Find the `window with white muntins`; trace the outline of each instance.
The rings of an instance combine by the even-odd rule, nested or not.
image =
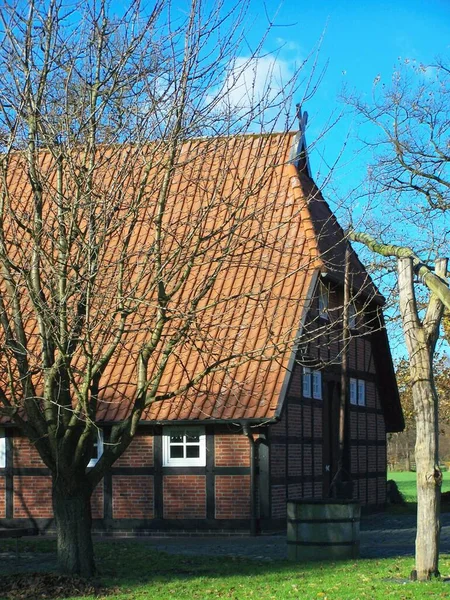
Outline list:
[[[163,430],[163,466],[169,467],[198,466],[206,466],[206,439],[205,432],[203,427],[170,427]]]
[[[307,367],[303,367],[303,397],[307,398],[322,399],[322,386],[321,371],[313,371]]]
[[[365,406],[366,404],[365,380],[360,379],[350,378],[350,403],[353,405]]]

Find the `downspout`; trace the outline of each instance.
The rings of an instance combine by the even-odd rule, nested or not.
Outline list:
[[[249,441],[250,449],[250,535],[255,537],[258,533],[257,528],[256,504],[256,452],[255,441],[249,425],[247,422],[242,428],[244,435],[246,435]]]

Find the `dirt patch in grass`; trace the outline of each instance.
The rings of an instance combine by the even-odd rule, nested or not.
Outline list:
[[[27,573],[4,576],[0,576],[0,588],[2,591],[2,597],[8,600],[48,599],[73,597],[90,595],[101,596],[106,596],[112,594],[115,590],[109,589],[101,586],[97,582],[84,579],[80,577],[72,576],[68,576],[52,573]]]

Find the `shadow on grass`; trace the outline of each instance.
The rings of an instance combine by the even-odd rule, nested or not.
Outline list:
[[[144,541],[98,541],[95,546],[99,576],[102,585],[111,590],[114,598],[154,598],[198,599],[226,597],[238,600],[257,597],[261,599],[270,598],[338,598],[343,600],[359,598],[383,599],[397,596],[386,592],[389,586],[398,590],[397,583],[406,582],[413,565],[413,557],[377,558],[335,562],[293,563],[286,560],[262,560],[239,557],[176,555],[163,553]],[[20,552],[25,555],[48,560],[55,556],[56,543],[48,540],[28,540],[21,543]],[[450,565],[450,557],[442,557],[442,575],[447,578]],[[414,591],[413,596],[405,593],[401,598],[423,598]],[[4,570],[4,562],[0,561],[0,569]],[[417,586],[412,585],[407,587],[416,590]]]

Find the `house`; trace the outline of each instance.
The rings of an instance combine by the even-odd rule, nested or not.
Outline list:
[[[344,466],[352,481],[348,492],[369,510],[381,509],[386,503],[386,433],[403,429],[403,419],[382,312],[383,300],[351,247],[347,267],[351,293],[349,309],[350,338],[344,349],[342,338],[343,293],[347,243],[342,230],[309,173],[304,138],[301,134],[275,134],[260,136],[191,140],[183,144],[173,185],[168,221],[175,229],[168,242],[179,257],[186,245],[186,223],[200,213],[204,241],[226,223],[230,231],[239,215],[239,235],[230,246],[224,234],[220,240],[222,268],[202,301],[210,310],[199,311],[198,337],[185,341],[170,358],[158,388],[161,397],[146,411],[134,440],[97,487],[91,500],[95,530],[111,533],[138,532],[228,532],[279,529],[285,525],[287,499],[329,497],[337,469],[339,413],[342,355],[348,355],[348,391]],[[0,432],[0,525],[35,524],[45,530],[52,525],[51,478],[34,447],[6,421]],[[94,465],[108,441],[111,424],[126,417],[137,378],[131,359],[153,297],[149,291],[140,313],[140,319],[106,369],[99,387],[98,440],[90,465]],[[204,259],[181,291],[177,310],[184,313],[197,285],[206,279],[217,261],[209,247]],[[133,259],[138,269],[151,232],[145,207],[134,239]],[[203,370],[206,376],[173,399],[170,392]],[[105,168],[113,171],[98,184],[113,187],[117,164],[105,161]],[[223,355],[228,356],[226,368],[207,370],[211,356],[218,366]],[[14,183],[20,201],[26,202],[26,182]],[[156,185],[147,197],[158,192]],[[206,208],[201,196],[209,198]]]

